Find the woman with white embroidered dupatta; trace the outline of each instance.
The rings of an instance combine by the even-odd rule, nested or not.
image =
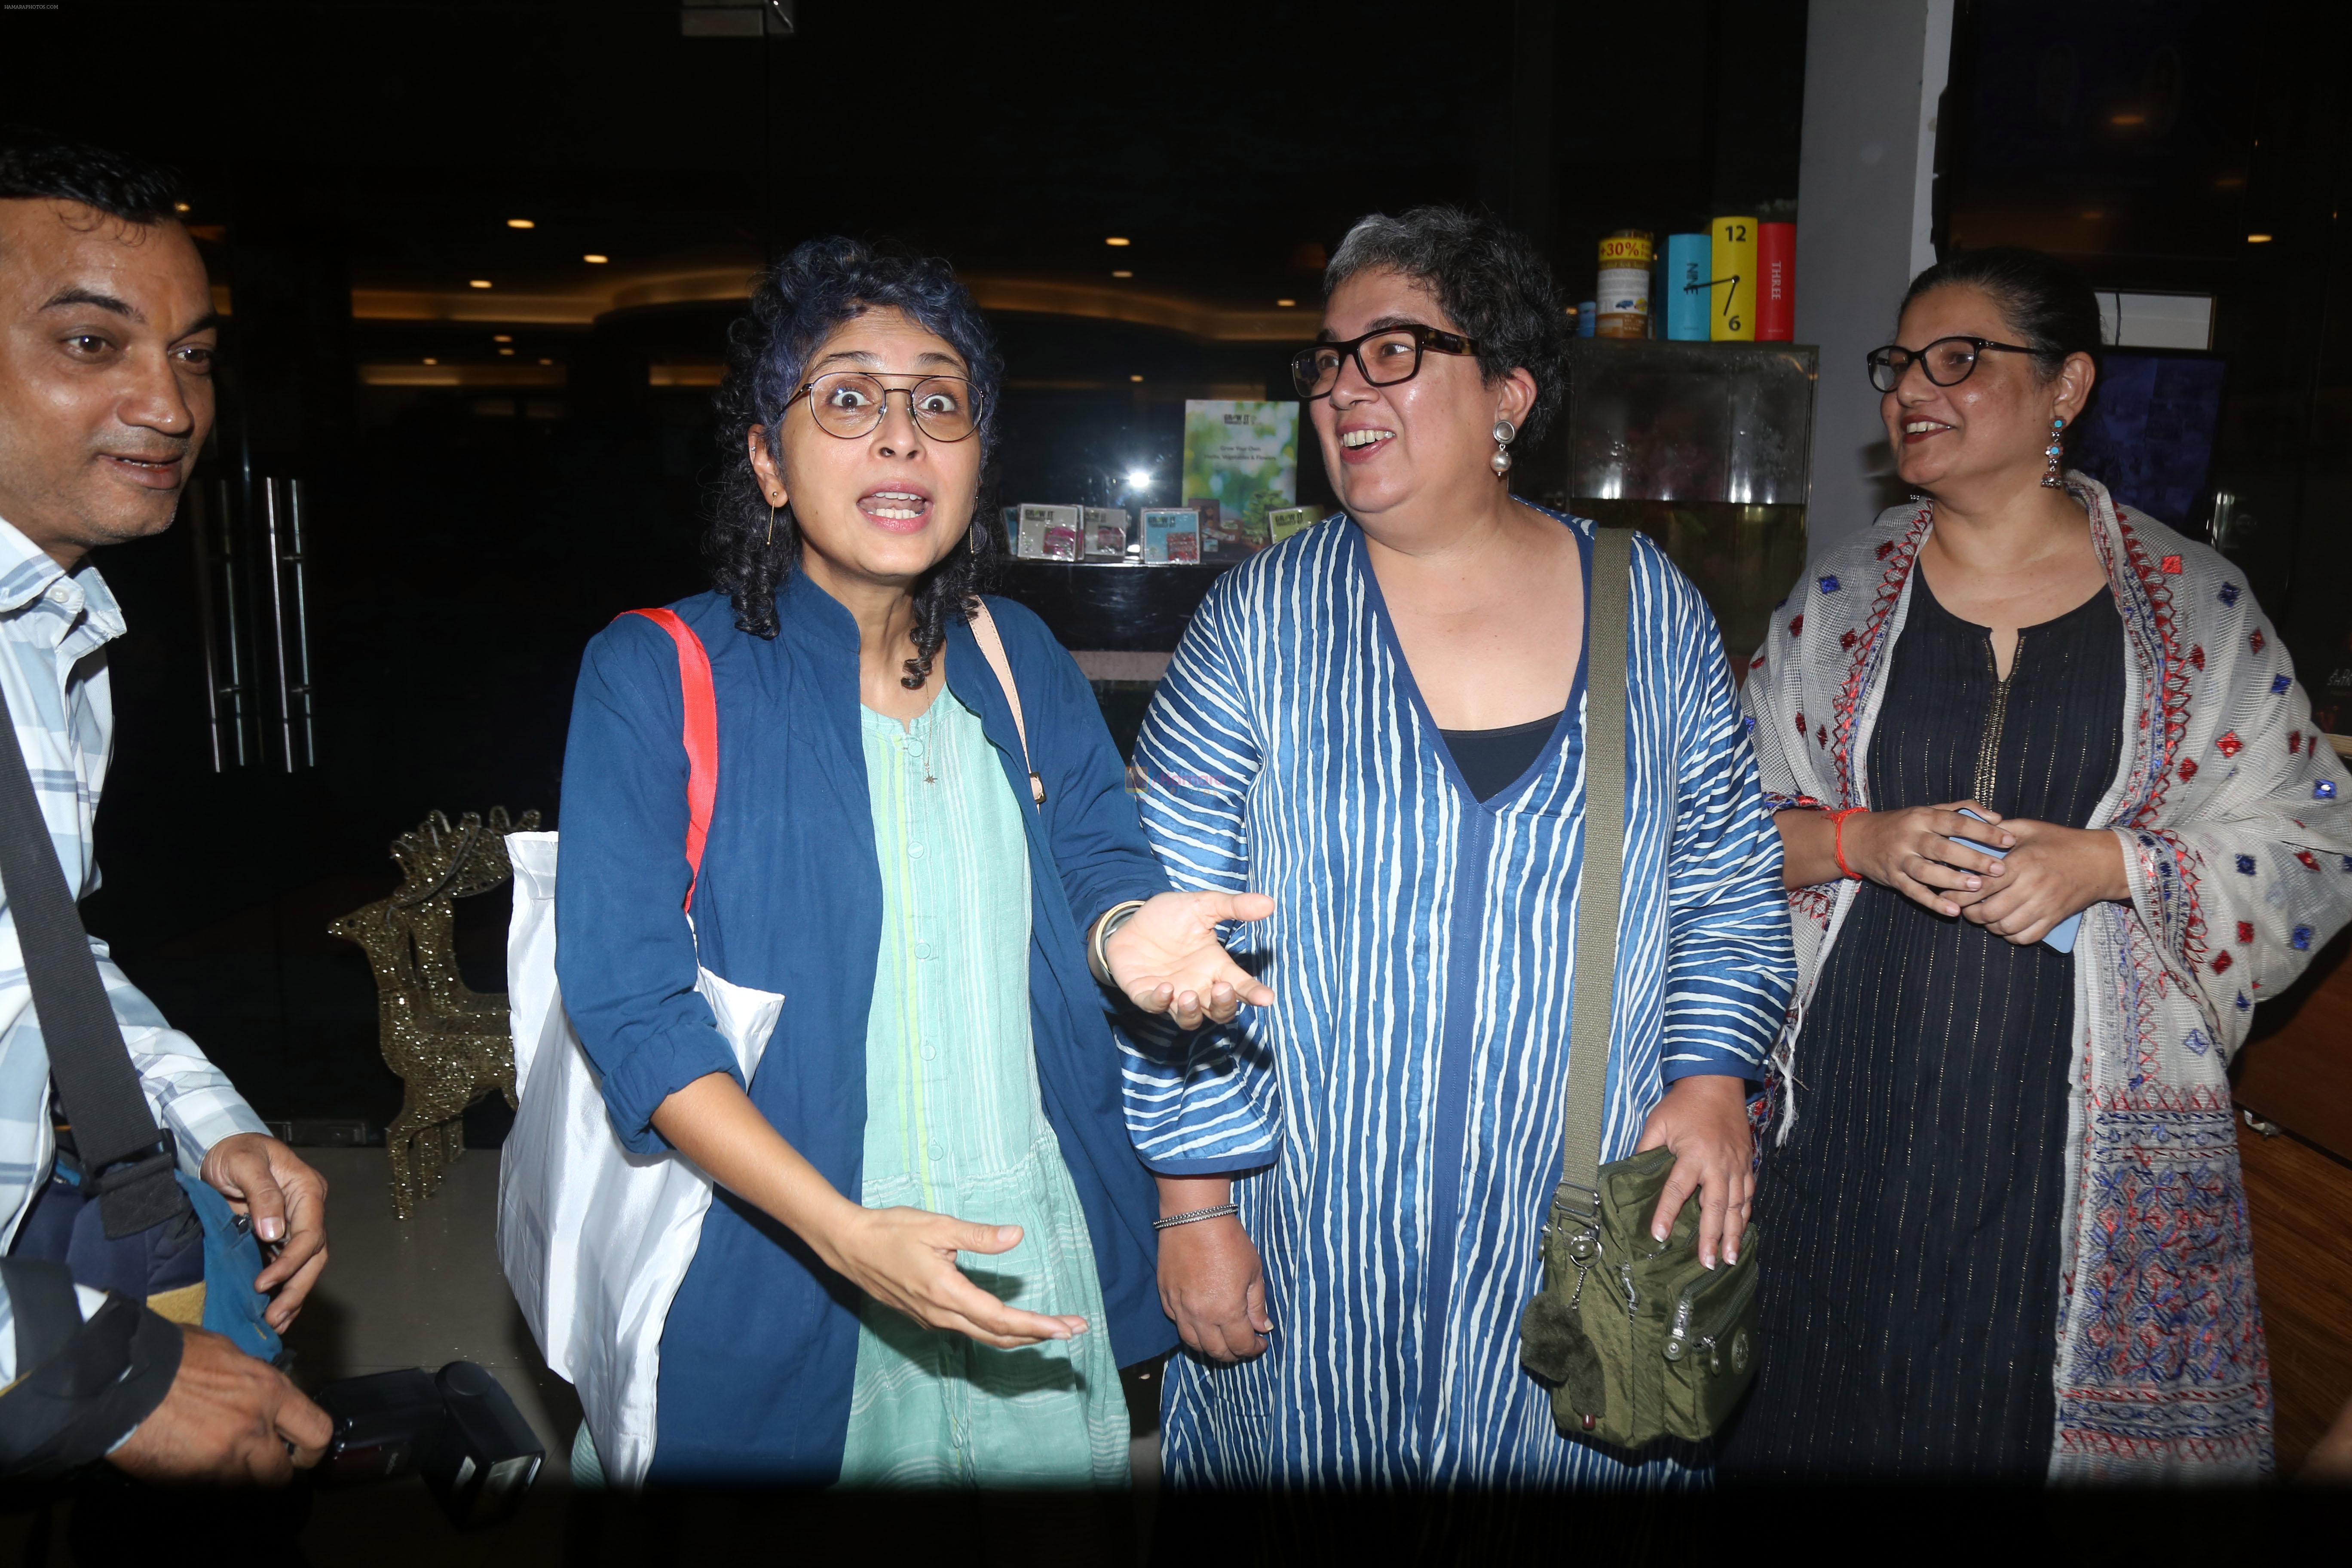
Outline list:
[[[2099,316],[2089,288],[2048,258],[2012,249],[1954,257],[1914,281],[1893,343],[1869,356],[1901,477],[1922,493],[1828,552],[1777,614],[1743,691],[1765,786],[1779,810],[1801,980],[1774,1059],[1781,1101],[1759,1181],[1758,1222],[1774,1247],[1764,1282],[1761,1372],[1725,1451],[1729,1475],[2057,1479],[2260,1475],[2272,1466],[2271,1402],[2226,1071],[2258,1002],[2283,990],[2352,912],[2352,787],[2240,572],[2059,461],[2095,381]]]

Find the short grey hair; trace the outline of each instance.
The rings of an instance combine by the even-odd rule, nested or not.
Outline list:
[[[1375,213],[1354,224],[1333,255],[1323,281],[1326,299],[1348,279],[1367,270],[1393,270],[1427,288],[1460,330],[1477,342],[1480,371],[1490,384],[1516,369],[1526,369],[1536,383],[1537,396],[1521,425],[1522,437],[1530,447],[1540,440],[1559,408],[1564,391],[1565,318],[1556,279],[1549,263],[1524,235],[1485,215],[1450,205],[1433,205],[1413,208],[1400,217]]]

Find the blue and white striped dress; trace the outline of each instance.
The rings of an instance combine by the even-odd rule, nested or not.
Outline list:
[[[1165,1175],[1259,1173],[1234,1184],[1243,1219],[1264,1258],[1273,1343],[1259,1360],[1227,1368],[1181,1356],[1167,1377],[1163,1447],[1176,1486],[1661,1486],[1689,1475],[1664,1459],[1635,1469],[1557,1435],[1545,1390],[1518,1368],[1517,1322],[1539,1278],[1538,1234],[1559,1175],[1582,832],[1582,671],[1560,728],[1527,775],[1481,805],[1455,771],[1402,657],[1358,527],[1342,515],[1297,536],[1224,576],[1202,604],[1154,702],[1137,749],[1146,828],[1177,887],[1270,893],[1277,910],[1235,935],[1236,951],[1262,954],[1276,1002],[1229,1029],[1126,1036],[1129,1131],[1148,1165]],[[1793,963],[1778,837],[1765,807],[1713,619],[1698,593],[1646,539],[1637,538],[1633,567],[1627,833],[1604,1160],[1630,1155],[1667,1081],[1700,1072],[1759,1077],[1792,987]],[[1591,573],[1591,523],[1563,519],[1578,534]]]

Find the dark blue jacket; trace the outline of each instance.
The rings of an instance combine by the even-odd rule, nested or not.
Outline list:
[[[677,650],[667,634],[643,616],[623,616],[593,639],[583,663],[565,759],[557,910],[559,974],[568,1012],[601,1075],[610,1114],[632,1150],[664,1148],[649,1120],[665,1097],[703,1075],[733,1071],[733,1058],[694,987],[698,959],[722,977],[787,998],[749,1094],[772,1124],[846,1196],[858,1195],[866,1110],[865,1053],[883,908],[861,743],[857,632],[847,609],[796,572],[777,591],[778,637],[769,641],[737,631],[727,599],[709,593],[673,605],[709,649],[718,705],[719,780],[689,929],[685,914],[688,775]],[[1066,654],[1029,610],[992,598],[1023,702],[1032,755],[1048,792],[1043,814],[1033,810],[1011,712],[968,627],[950,626],[945,661],[949,689],[980,716],[1028,819],[1033,895],[1032,1020],[1044,1103],[1085,1211],[1118,1362],[1127,1365],[1171,1349],[1176,1338],[1156,1298],[1153,1189],[1124,1128],[1119,1061],[1081,934],[1111,904],[1167,890],[1089,686]],[[829,1482],[838,1476],[854,1375],[861,1295],[777,1223],[720,1191],[665,1325],[652,1479]]]

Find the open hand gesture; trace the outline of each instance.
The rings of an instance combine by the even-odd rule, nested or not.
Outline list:
[[[1181,1028],[1192,1029],[1205,1021],[1230,1022],[1242,1005],[1268,1005],[1274,999],[1272,991],[1239,966],[1217,935],[1216,926],[1226,921],[1257,921],[1272,913],[1275,901],[1260,893],[1169,892],[1152,898],[1104,943],[1104,954],[1114,981],[1137,1006],[1149,1013],[1170,1015]]]
[[[1081,1316],[1042,1314],[1013,1307],[977,1285],[957,1267],[957,1253],[1002,1254],[1019,1245],[1024,1232],[1016,1226],[982,1224],[910,1207],[871,1209],[845,1205],[838,1224],[819,1240],[827,1263],[870,1296],[928,1328],[952,1331],[999,1349],[1019,1348],[1049,1340],[1064,1342],[1087,1331],[1088,1323]]]

